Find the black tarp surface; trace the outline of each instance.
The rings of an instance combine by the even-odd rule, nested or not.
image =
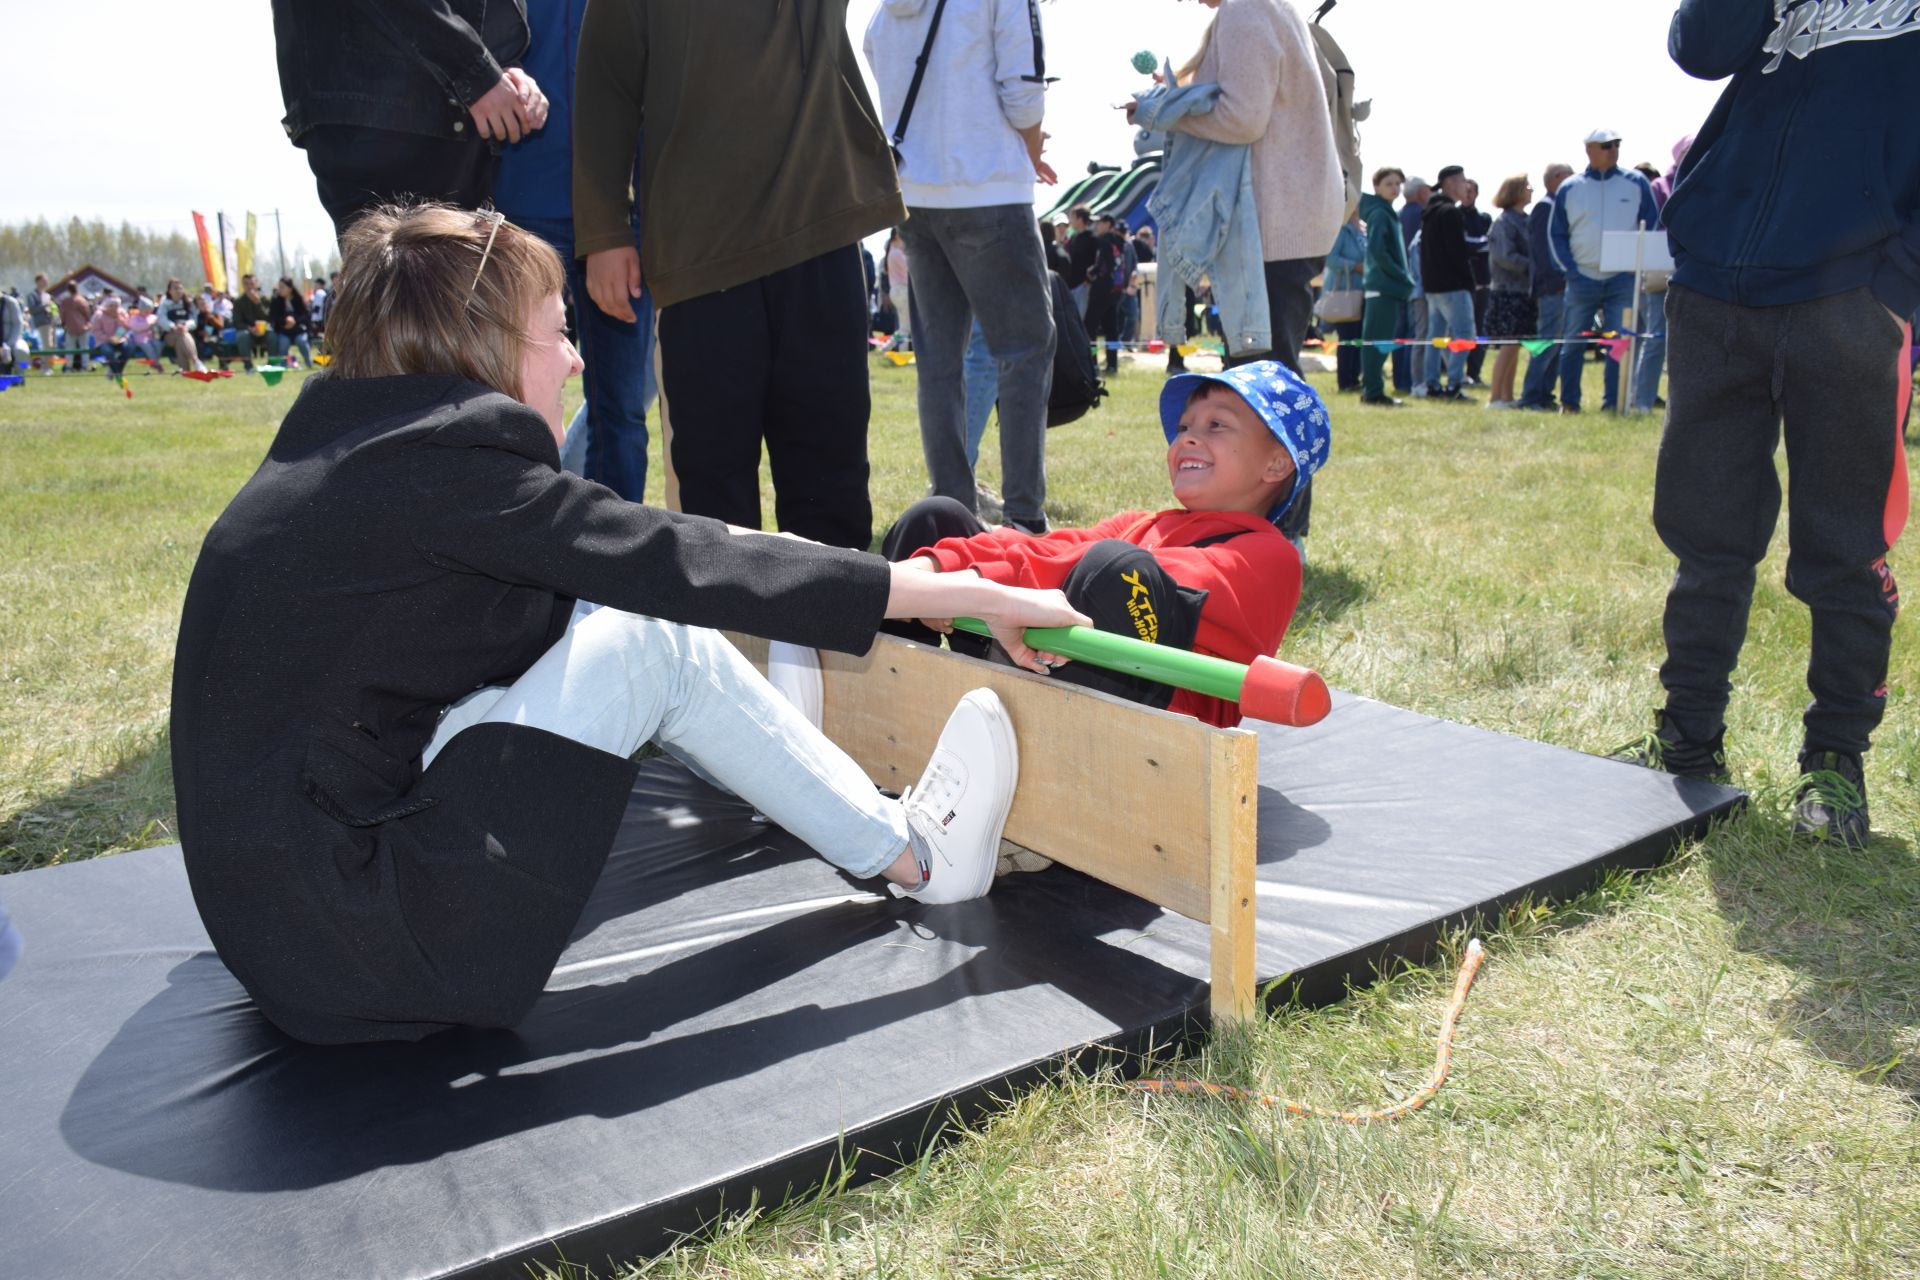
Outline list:
[[[653,1252],[722,1210],[819,1181],[844,1147],[912,1151],[949,1104],[979,1106],[1093,1044],[1134,1048],[1179,1034],[1206,999],[1205,930],[1064,868],[1007,878],[982,902],[928,909],[873,894],[664,759],[645,768],[602,883],[534,1014],[516,1032],[448,1033],[419,1044],[317,1049],[288,1041],[262,1020],[211,951],[188,893],[177,847],[155,849],[0,878],[28,950],[0,991],[0,1270],[29,1277],[522,1275],[530,1258],[596,1263]],[[1607,865],[1647,865],[1737,801],[1739,794],[1339,695],[1333,716],[1310,730],[1261,729],[1259,973],[1294,975],[1308,999],[1330,999],[1383,955],[1421,956],[1443,922],[1525,892],[1573,892]]]

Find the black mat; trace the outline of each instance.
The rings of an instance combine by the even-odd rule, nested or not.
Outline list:
[[[522,1275],[525,1261],[559,1256],[596,1265],[657,1250],[718,1212],[818,1181],[844,1147],[912,1151],[951,1102],[980,1106],[1095,1043],[1131,1048],[1178,1034],[1206,1000],[1204,930],[1063,868],[1004,879],[989,900],[930,909],[875,898],[731,801],[660,760],[643,771],[617,852],[546,995],[517,1033],[446,1033],[422,1044],[318,1049],[293,1044],[264,1023],[211,952],[190,901],[177,848],[155,849],[0,879],[28,951],[0,992],[0,1232],[7,1273],[38,1277]],[[1259,974],[1295,974],[1307,998],[1333,998],[1382,954],[1418,956],[1444,921],[1528,891],[1575,891],[1606,865],[1648,865],[1739,795],[1342,696],[1316,729],[1262,731]]]

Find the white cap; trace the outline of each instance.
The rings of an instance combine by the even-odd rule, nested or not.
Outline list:
[[[1620,141],[1622,136],[1618,131],[1604,128],[1599,128],[1589,133],[1584,140],[1587,144],[1602,144]]]

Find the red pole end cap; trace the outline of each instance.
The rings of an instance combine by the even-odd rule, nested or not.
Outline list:
[[[1316,671],[1269,657],[1259,657],[1250,665],[1242,687],[1239,703],[1243,715],[1268,722],[1299,727],[1316,724],[1329,713],[1331,706],[1330,692],[1323,678]]]

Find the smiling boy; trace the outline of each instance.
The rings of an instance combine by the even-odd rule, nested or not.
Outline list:
[[[1300,487],[1328,458],[1330,439],[1326,408],[1306,382],[1275,361],[1261,361],[1213,374],[1187,373],[1166,381],[1160,406],[1174,506],[1158,512],[1124,511],[1087,529],[1059,529],[1033,537],[1011,528],[989,529],[956,501],[932,497],[914,505],[887,534],[883,554],[933,572],[970,572],[1007,585],[1058,588],[1101,629],[1243,663],[1276,653],[1299,599],[1302,572],[1299,554],[1277,527]],[[1240,722],[1239,705],[1079,664],[1056,667],[1056,677],[1227,727]],[[931,643],[947,628],[937,619],[886,628]],[[948,633],[951,648],[983,657],[989,646],[964,633]]]

